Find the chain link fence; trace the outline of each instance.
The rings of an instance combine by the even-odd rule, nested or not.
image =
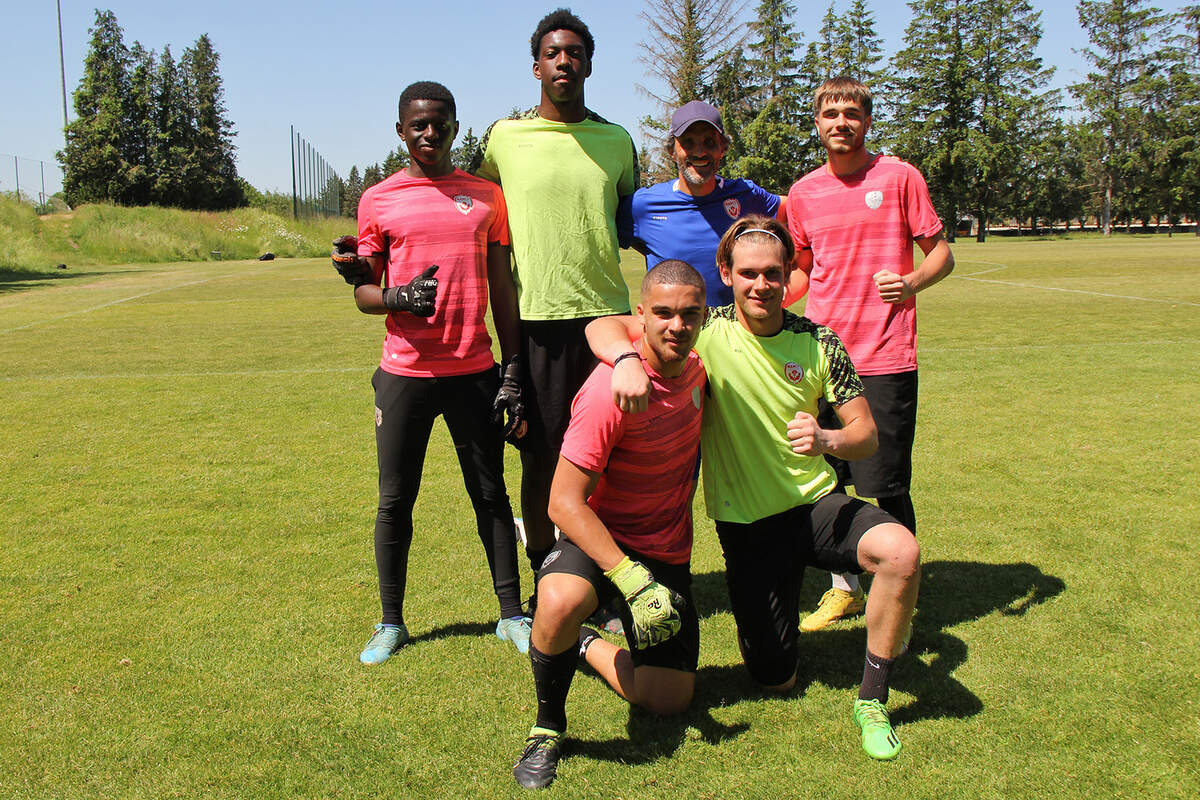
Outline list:
[[[51,198],[62,190],[63,174],[58,162],[28,158],[11,154],[0,153],[0,193],[13,197],[35,206],[40,210],[49,210]]]

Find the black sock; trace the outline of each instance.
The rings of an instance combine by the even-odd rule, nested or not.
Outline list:
[[[864,671],[859,693],[859,699],[866,700],[877,700],[882,703],[886,703],[888,699],[888,683],[891,669],[895,660],[878,657],[867,650],[864,662]]]
[[[909,492],[897,496],[876,498],[879,508],[892,515],[916,536],[916,523],[915,512]]]
[[[543,654],[532,643],[529,648],[538,703],[536,726],[565,733],[567,723],[565,709],[566,698],[578,663],[579,651],[577,646],[572,646],[562,653],[551,655]]]
[[[589,627],[582,626],[578,640],[580,658],[584,658],[587,649],[594,640],[600,638],[599,632]]]

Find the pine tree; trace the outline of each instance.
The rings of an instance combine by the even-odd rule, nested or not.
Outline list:
[[[410,162],[409,156],[402,143],[386,156],[382,164],[383,177],[388,177],[407,167]]]
[[[69,205],[98,201],[120,202],[129,192],[132,166],[125,155],[126,98],[129,94],[130,53],[123,41],[123,33],[112,11],[97,10],[83,76],[74,94],[75,118],[65,128],[66,145],[57,155],[64,171],[63,194]]]
[[[478,153],[480,142],[479,138],[473,134],[473,129],[469,127],[465,134],[461,138],[460,143],[452,152],[452,162],[456,168],[466,171]]]
[[[1166,211],[1171,224],[1188,212],[1196,222],[1195,233],[1200,237],[1200,5],[1189,5],[1179,10],[1173,17],[1174,29],[1165,54],[1167,65],[1164,81],[1164,96],[1160,111],[1162,133],[1160,149],[1156,155],[1160,168],[1159,179],[1165,186]]]
[[[374,164],[365,168],[363,172],[362,184],[364,191],[374,185],[382,181],[385,176],[382,169],[379,164]]]
[[[934,205],[942,217],[948,239],[953,241],[960,213],[969,203],[969,191],[972,178],[977,172],[972,131],[977,120],[972,85],[976,75],[969,50],[971,37],[978,25],[978,4],[967,0],[912,0],[913,17],[906,29],[903,48],[893,56],[894,83],[889,90],[895,98],[895,118],[903,123],[895,125],[889,140],[896,154],[918,167],[925,176]]]
[[[1156,8],[1147,6],[1145,0],[1080,0],[1077,7],[1080,24],[1087,31],[1091,47],[1080,51],[1093,68],[1085,81],[1071,86],[1071,93],[1079,99],[1087,119],[1102,133],[1099,151],[1090,155],[1097,165],[1098,190],[1101,200],[1100,222],[1105,235],[1110,235],[1115,212],[1128,219],[1133,209],[1128,201],[1138,183],[1139,150],[1145,112],[1150,100],[1152,75],[1159,66],[1151,47],[1163,34],[1165,19]]]
[[[151,149],[151,160],[153,176],[152,202],[163,206],[182,207],[188,205],[187,162],[191,125],[183,77],[168,46],[165,46],[159,61],[155,80],[154,139]]]
[[[342,199],[342,214],[352,218],[357,218],[357,208],[364,188],[362,178],[356,165],[352,165],[345,183]]]
[[[207,34],[202,34],[196,42],[184,52],[180,64],[187,96],[192,113],[188,140],[186,176],[189,189],[187,206],[203,209],[222,209],[239,205],[244,201],[237,179],[233,139],[235,135],[232,122],[227,118],[224,103],[222,81],[219,74],[219,58]]]
[[[126,159],[130,163],[129,186],[120,202],[132,205],[146,205],[153,201],[154,168],[152,152],[157,135],[155,113],[156,104],[155,83],[157,68],[155,53],[135,41],[130,50],[132,69],[130,75],[129,93],[125,103],[125,135],[122,149]]]

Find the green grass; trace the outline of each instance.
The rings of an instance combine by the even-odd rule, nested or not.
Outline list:
[[[354,230],[354,221],[345,218],[292,220],[257,208],[242,208],[224,212],[200,212],[154,207],[125,207],[97,204],[80,206],[68,214],[54,214],[38,219],[30,206],[0,196],[0,278],[44,279],[55,273],[55,265],[65,262],[69,269],[119,263],[253,259],[268,251],[282,257],[316,256],[329,252],[331,238]]]
[[[96,266],[0,286],[0,798],[522,797],[508,772],[535,713],[529,665],[491,635],[496,608],[447,433],[436,426],[419,503],[406,617],[417,640],[381,668],[361,668],[356,656],[378,614],[371,540],[375,476],[370,375],[378,356],[383,323],[355,312],[348,290],[323,259]],[[926,566],[913,653],[897,668],[890,705],[906,750],[894,764],[872,763],[861,752],[850,715],[864,644],[861,621],[805,636],[801,688],[783,699],[759,693],[740,667],[712,524],[698,509],[695,572],[703,631],[695,708],[679,719],[655,720],[634,712],[589,674],[578,675],[569,702],[572,744],[550,797],[697,798],[863,797],[1194,797],[1200,794],[1200,639],[1195,596],[1200,526],[1200,287],[1200,240],[1135,237],[1115,240],[959,242],[955,275],[920,298],[922,400],[914,487]],[[810,606],[828,584],[810,573],[804,596]],[[517,459],[509,453],[509,487],[515,496]]]

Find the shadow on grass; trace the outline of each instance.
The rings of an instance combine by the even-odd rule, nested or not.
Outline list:
[[[435,628],[429,631],[413,636],[410,640],[409,645],[425,641],[434,641],[458,636],[475,637],[494,635],[495,623],[483,623],[459,622]]]
[[[21,292],[58,282],[64,282],[85,277],[92,278],[102,277],[109,274],[115,274],[110,271],[88,269],[84,272],[64,270],[17,270],[6,268],[0,268],[0,295]],[[132,271],[121,271],[125,274]]]
[[[711,708],[730,705],[745,699],[758,699],[766,696],[739,666],[709,666],[700,668],[697,673],[695,694],[691,706],[682,714],[667,717],[655,716],[636,707],[630,707],[626,738],[598,741],[569,738],[565,753],[566,757],[579,756],[628,764],[649,763],[673,755],[688,738],[688,729],[695,729],[706,743],[716,745],[739,736],[750,728],[745,722],[726,726],[712,717]]]
[[[916,700],[891,712],[891,719],[897,726],[926,719],[973,717],[984,708],[979,698],[952,675],[968,658],[967,644],[946,629],[996,613],[1020,617],[1035,606],[1065,591],[1065,582],[1028,563],[994,564],[960,561],[935,561],[923,565],[921,597],[909,654],[900,661],[892,675],[891,686],[914,696]],[[698,670],[695,699],[687,712],[675,717],[659,718],[634,708],[630,712],[628,738],[602,741],[570,740],[567,755],[583,755],[594,759],[633,764],[649,762],[672,755],[683,743],[691,727],[712,745],[736,737],[749,728],[744,724],[726,726],[713,719],[711,709],[774,696],[755,683],[741,665],[704,667]],[[801,653],[797,686],[786,695],[798,698],[814,683],[849,691],[857,689],[862,672],[866,628],[860,623],[801,635]],[[712,572],[694,576],[693,595],[701,618],[730,610],[722,572]],[[811,583],[821,592],[828,586],[828,574],[813,570]],[[847,698],[847,719],[851,699]]]

